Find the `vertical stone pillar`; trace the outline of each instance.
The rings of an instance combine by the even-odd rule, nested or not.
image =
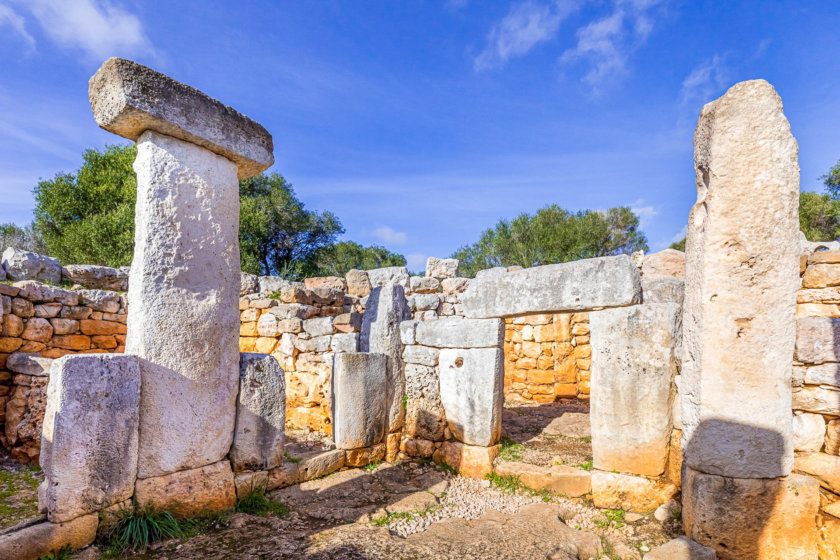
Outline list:
[[[259,173],[273,163],[271,136],[260,125],[199,91],[133,62],[117,58],[106,61],[90,82],[90,98],[97,124],[109,131],[138,142],[138,154],[134,166],[138,179],[135,225],[135,255],[130,274],[127,351],[140,357],[142,380],[138,477],[142,479],[209,465],[226,457],[233,438],[239,368],[238,335],[239,256],[238,235],[238,180]]]
[[[767,479],[789,476],[793,465],[791,379],[794,346],[796,292],[799,285],[798,148],[774,88],[763,79],[735,84],[723,97],[703,107],[695,135],[695,161],[698,198],[690,213],[687,234],[685,306],[683,320],[682,413],[685,457],[683,483],[684,517],[687,534],[702,544],[716,548],[720,558],[813,558],[817,554],[811,543],[817,499],[813,486]],[[714,503],[729,503],[724,517],[709,514]],[[746,507],[754,503],[757,493],[761,495],[761,507]]]

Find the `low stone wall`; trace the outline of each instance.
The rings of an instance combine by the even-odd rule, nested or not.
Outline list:
[[[0,441],[17,461],[36,462],[40,451],[41,428],[46,402],[46,387],[52,360],[68,354],[119,352],[124,350],[126,331],[126,309],[125,298],[117,292],[100,290],[70,290],[30,280],[0,285],[3,303],[2,332],[0,339],[0,425],[3,429]]]
[[[803,255],[801,264],[802,284],[797,297],[797,340],[793,374],[794,444],[795,453],[794,472],[815,478],[820,483],[821,505],[817,520],[820,533],[820,558],[840,558],[840,335],[840,251],[832,250]]]
[[[588,399],[590,391],[591,348],[589,338],[589,313],[537,314],[505,320],[505,400],[512,402],[548,403],[561,398],[575,398]]]

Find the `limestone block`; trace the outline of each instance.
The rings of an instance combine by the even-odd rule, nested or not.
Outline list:
[[[127,291],[128,285],[128,274],[122,270],[104,266],[77,264],[73,264],[65,266],[61,269],[62,281],[81,285],[86,288],[102,290],[109,290],[119,292]]]
[[[268,471],[253,471],[234,473],[234,482],[237,499],[242,499],[255,489],[262,488],[266,491],[269,491],[270,479]],[[277,488],[275,486],[271,489]]]
[[[336,332],[335,328],[333,326],[333,317],[321,317],[317,318],[307,319],[303,321],[303,330],[314,337],[332,334]]]
[[[504,322],[500,319],[465,319],[458,317],[448,317],[430,321],[425,321],[417,324],[415,337],[418,344],[426,346],[441,348],[496,348],[502,346],[504,339]]]
[[[481,270],[477,272],[474,279],[479,281],[479,279],[484,280],[501,276],[505,275],[508,271],[508,269],[504,267],[492,267],[492,268]]]
[[[89,81],[89,97],[97,124],[112,133],[137,142],[145,131],[153,131],[200,146],[233,162],[238,167],[238,179],[244,179],[257,174],[274,164],[272,137],[262,126],[242,114],[199,91],[140,64],[120,58],[109,58]]]
[[[58,259],[11,247],[7,247],[0,258],[7,279],[14,281],[35,280],[57,284],[61,283],[61,267]]]
[[[327,288],[344,292],[347,291],[347,283],[345,279],[334,276],[328,276],[324,277],[320,277],[304,278],[304,284],[307,289],[323,288]]]
[[[825,448],[825,452],[832,455],[840,455],[840,419],[834,419],[829,422],[826,429]]]
[[[16,531],[0,535],[0,558],[12,560],[38,560],[53,555],[57,555],[62,548],[67,547],[73,550],[81,549],[89,545],[94,541],[99,521],[97,514],[90,514],[62,523],[41,522],[31,525]]]
[[[825,362],[833,362],[840,361],[840,318],[814,317],[799,317],[796,322],[797,329],[796,336],[796,360],[808,364],[819,364]]]
[[[645,304],[638,306],[600,311],[590,314],[591,344],[592,348],[590,410],[592,433],[593,465],[598,469],[656,476],[662,474],[666,464],[672,427],[673,380],[676,374],[675,347],[680,328],[681,308],[674,304]]]
[[[431,277],[411,276],[410,278],[409,291],[416,294],[433,294],[438,292],[440,287],[440,281],[436,278]]]
[[[332,401],[333,435],[336,447],[340,449],[351,449],[371,447],[381,442],[386,432],[387,413],[385,388],[387,383],[387,356],[382,354],[360,353],[339,353],[334,356],[332,380]]]
[[[840,363],[831,362],[815,365],[794,367],[802,370],[801,379],[802,383],[813,385],[829,385],[840,388]]]
[[[835,493],[840,493],[840,456],[826,454],[824,453],[816,453],[808,455],[800,455],[795,458],[795,468],[796,472],[810,475],[818,480],[821,486]]]
[[[410,282],[408,272],[405,267],[398,267],[387,267],[376,269],[366,271],[372,288],[389,285],[398,285],[407,290],[410,286]]]
[[[259,293],[259,278],[257,275],[241,272],[240,275],[240,296],[251,294]]]
[[[328,335],[311,338],[307,338],[299,337],[295,339],[294,344],[295,348],[302,352],[315,353],[323,353],[329,350],[332,337]]]
[[[323,452],[321,451],[316,451],[303,456],[300,463],[298,463],[299,481],[306,481],[321,477],[336,471],[345,466],[345,451],[340,449]]]
[[[819,543],[818,547],[820,560],[840,560],[840,519],[833,516],[820,514],[817,519],[819,535]]]
[[[469,287],[470,280],[466,278],[448,278],[441,281],[441,288],[444,294],[459,294],[464,292]]]
[[[439,279],[454,278],[459,276],[459,260],[451,258],[441,259],[433,257],[429,257],[427,260],[425,274],[428,277]]]
[[[792,399],[792,406],[794,410],[800,410],[822,414],[835,415],[840,415],[840,389],[831,387],[818,386],[820,387],[807,386],[793,392]]]
[[[416,328],[421,322],[417,320],[402,321],[399,326],[401,343],[404,345],[412,345],[416,344]]]
[[[197,146],[147,130],[139,139],[134,167],[137,174],[137,196],[135,249],[129,284],[128,333],[125,352],[141,356],[142,383],[139,476],[145,478],[215,463],[227,455],[233,438],[239,366],[238,326],[239,272],[238,227],[239,204],[236,166],[225,158]]]
[[[443,463],[457,470],[460,475],[470,478],[482,479],[488,474],[493,472],[493,463],[500,451],[500,445],[486,447],[468,445],[458,442],[447,441],[442,443],[440,447],[433,453],[433,460],[437,463]]]
[[[436,294],[415,294],[407,297],[409,307],[414,311],[432,311],[437,309],[440,304],[440,297]]]
[[[403,397],[405,393],[405,384],[402,372],[402,345],[400,339],[399,323],[411,318],[402,284],[376,285],[369,295],[362,321],[360,340],[360,351],[365,352],[384,354],[388,357],[387,374],[387,384],[385,389],[387,418],[386,433],[391,433],[402,427],[404,419]],[[377,269],[382,272],[390,269]],[[390,267],[395,269],[401,267]]]
[[[89,307],[95,311],[99,311],[107,313],[115,313],[119,311],[122,306],[122,297],[119,293],[112,291],[87,289],[78,291],[81,304],[85,306]]]
[[[685,253],[681,251],[669,248],[659,252],[650,254],[644,256],[642,267],[642,276],[650,278],[653,277],[685,277],[686,260]]]
[[[277,276],[261,276],[258,278],[259,294],[266,296],[275,293],[280,293],[285,288],[295,285],[296,283]],[[302,283],[299,283],[301,288],[303,287]]]
[[[683,333],[682,393],[685,461],[691,467],[705,472],[744,478],[772,478],[790,473],[793,460],[791,397],[791,368],[795,340],[794,321],[799,275],[799,186],[798,147],[782,109],[781,100],[771,85],[762,80],[737,83],[723,97],[704,106],[695,133],[695,162],[698,199],[690,213],[687,236],[685,305]]]
[[[495,444],[500,436],[504,378],[504,356],[501,349],[486,348],[488,349],[441,349],[439,361],[440,389],[441,401],[444,407],[449,428],[458,440],[469,445],[488,446]]]
[[[692,540],[686,537],[681,536],[670,541],[653,549],[644,556],[644,560],[716,560],[717,556],[714,549],[703,546]]]
[[[229,461],[225,460],[199,468],[181,471],[162,476],[136,480],[135,498],[139,506],[150,506],[157,509],[170,511],[173,515],[181,517],[193,517],[199,514],[209,514],[223,512],[233,508],[236,500],[234,477]]]
[[[370,447],[355,449],[347,449],[345,453],[345,466],[350,467],[363,467],[376,462],[383,460],[386,452],[386,443],[382,442]]]
[[[110,354],[65,356],[54,362],[47,391],[47,402],[42,431],[40,462],[45,475],[45,492],[43,496],[50,521],[63,522],[131,498],[137,471],[139,414],[141,391],[140,368],[136,356]]]
[[[580,497],[591,492],[591,474],[586,471],[562,465],[557,465],[550,467],[544,467],[518,462],[498,460],[494,467],[496,474],[503,476],[511,476],[518,477],[522,484],[532,489],[539,490],[547,489],[565,497]]]
[[[662,504],[673,498],[678,492],[677,487],[673,484],[652,479],[623,474],[599,471],[593,471],[591,476],[592,492],[592,498],[595,506],[599,508],[618,508],[644,514],[651,513]]]
[[[805,413],[793,416],[793,427],[794,447],[795,451],[813,453],[819,452],[824,443],[826,432],[826,424],[824,418],[818,414]]]
[[[285,432],[285,376],[276,358],[266,354],[243,353],[240,356],[240,378],[233,443],[230,452],[230,457],[234,471],[269,469],[282,464],[283,459]]]
[[[272,306],[268,311],[282,320],[296,319],[300,320],[304,320],[314,316],[317,312],[317,308],[311,305],[295,303],[289,303]]]
[[[345,278],[347,283],[347,293],[353,295],[361,297],[367,296],[371,292],[372,288],[368,275],[365,271],[352,269],[346,274]]]
[[[685,279],[665,276],[655,276],[651,277],[642,277],[643,302],[652,304],[655,303],[672,303],[682,307],[684,301]]]
[[[335,353],[344,352],[358,352],[359,348],[359,333],[340,333],[332,336],[330,346],[330,350]]]
[[[24,280],[15,283],[15,287],[19,288],[18,297],[13,301],[16,302],[27,300],[34,302],[60,302],[68,306],[76,306],[79,302],[81,291],[77,292],[46,284],[33,280]],[[25,314],[18,313],[13,302],[13,312],[19,315],[26,317],[32,316],[34,310]]]
[[[641,302],[642,292],[639,272],[628,255],[619,255],[541,266],[495,275],[476,276],[462,296],[465,316],[472,318],[484,318],[514,316],[536,313],[557,313],[633,305]]]
[[[45,358],[36,353],[27,353],[17,352],[9,355],[6,361],[6,369],[17,373],[29,375],[47,377],[50,373],[50,369],[54,360],[49,358]]]
[[[701,544],[715,549],[720,560],[758,559],[813,560],[817,555],[817,530],[815,519],[819,505],[819,486],[817,481],[806,476],[794,475],[772,479],[734,478],[701,473],[687,466],[683,470],[682,498],[683,502],[683,522],[687,536]]]
[[[439,350],[432,348],[414,345],[406,346],[403,352],[403,361],[407,364],[415,364],[429,366],[437,366]]]

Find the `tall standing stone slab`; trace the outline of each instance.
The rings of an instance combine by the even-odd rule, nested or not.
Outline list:
[[[591,344],[592,348],[590,414],[592,433],[593,460],[595,468],[606,471],[616,471],[655,476],[663,474],[667,460],[672,427],[671,412],[674,395],[673,380],[676,374],[675,350],[680,328],[681,307],[675,304],[646,304],[639,306],[598,311],[590,314]]]
[[[368,297],[366,309],[363,316],[360,340],[360,350],[364,352],[384,354],[387,356],[387,381],[386,385],[387,433],[394,432],[403,426],[405,412],[403,404],[403,398],[405,394],[405,381],[402,369],[402,348],[399,323],[410,319],[411,315],[402,285],[394,284],[387,284],[373,289]]]
[[[504,378],[504,354],[501,348],[482,348],[478,349],[441,349],[439,361],[440,377],[440,396],[450,430],[457,439],[466,444],[486,447],[495,444],[500,436]]]
[[[791,377],[794,348],[796,292],[799,286],[799,184],[798,147],[782,109],[782,102],[772,86],[761,79],[735,84],[723,97],[703,107],[695,135],[695,162],[698,199],[690,213],[687,234],[682,392],[685,460],[689,467],[706,473],[745,478],[771,478],[790,474],[793,462]]]
[[[107,130],[137,142],[137,199],[135,217],[135,254],[130,274],[128,324],[126,352],[140,356],[143,382],[138,477],[147,478],[215,463],[227,455],[233,437],[239,368],[238,333],[238,299],[240,288],[238,232],[238,181],[264,170],[273,163],[271,136],[259,124],[204,94],[148,68],[123,59],[109,59],[91,79],[89,95],[97,123]]]
[[[627,255],[582,260],[566,263],[547,265],[496,274],[477,275],[462,296],[462,300],[465,316],[471,318],[496,318],[542,313],[554,313],[584,311],[637,304],[641,302],[642,294],[640,274],[638,269]]]
[[[45,475],[41,497],[51,522],[60,523],[97,511],[131,498],[137,471],[141,381],[139,361],[135,356],[112,354],[67,355],[53,363],[47,391],[47,403],[42,432],[40,462]]]
[[[282,465],[284,454],[285,426],[285,379],[284,372],[276,358],[272,355],[252,353],[241,353],[240,358],[240,373],[234,437],[230,453],[231,462],[235,471],[246,470],[266,470]]]
[[[381,443],[384,437],[387,417],[386,412],[386,394],[388,357],[383,354],[359,353],[337,353],[334,357],[332,377],[332,406],[333,432],[335,444],[338,449],[353,449],[369,447]]]

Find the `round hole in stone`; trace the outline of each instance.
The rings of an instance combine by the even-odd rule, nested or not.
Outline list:
[[[463,366],[464,361],[462,357],[457,357],[454,363],[455,365],[455,366],[459,368]]]

